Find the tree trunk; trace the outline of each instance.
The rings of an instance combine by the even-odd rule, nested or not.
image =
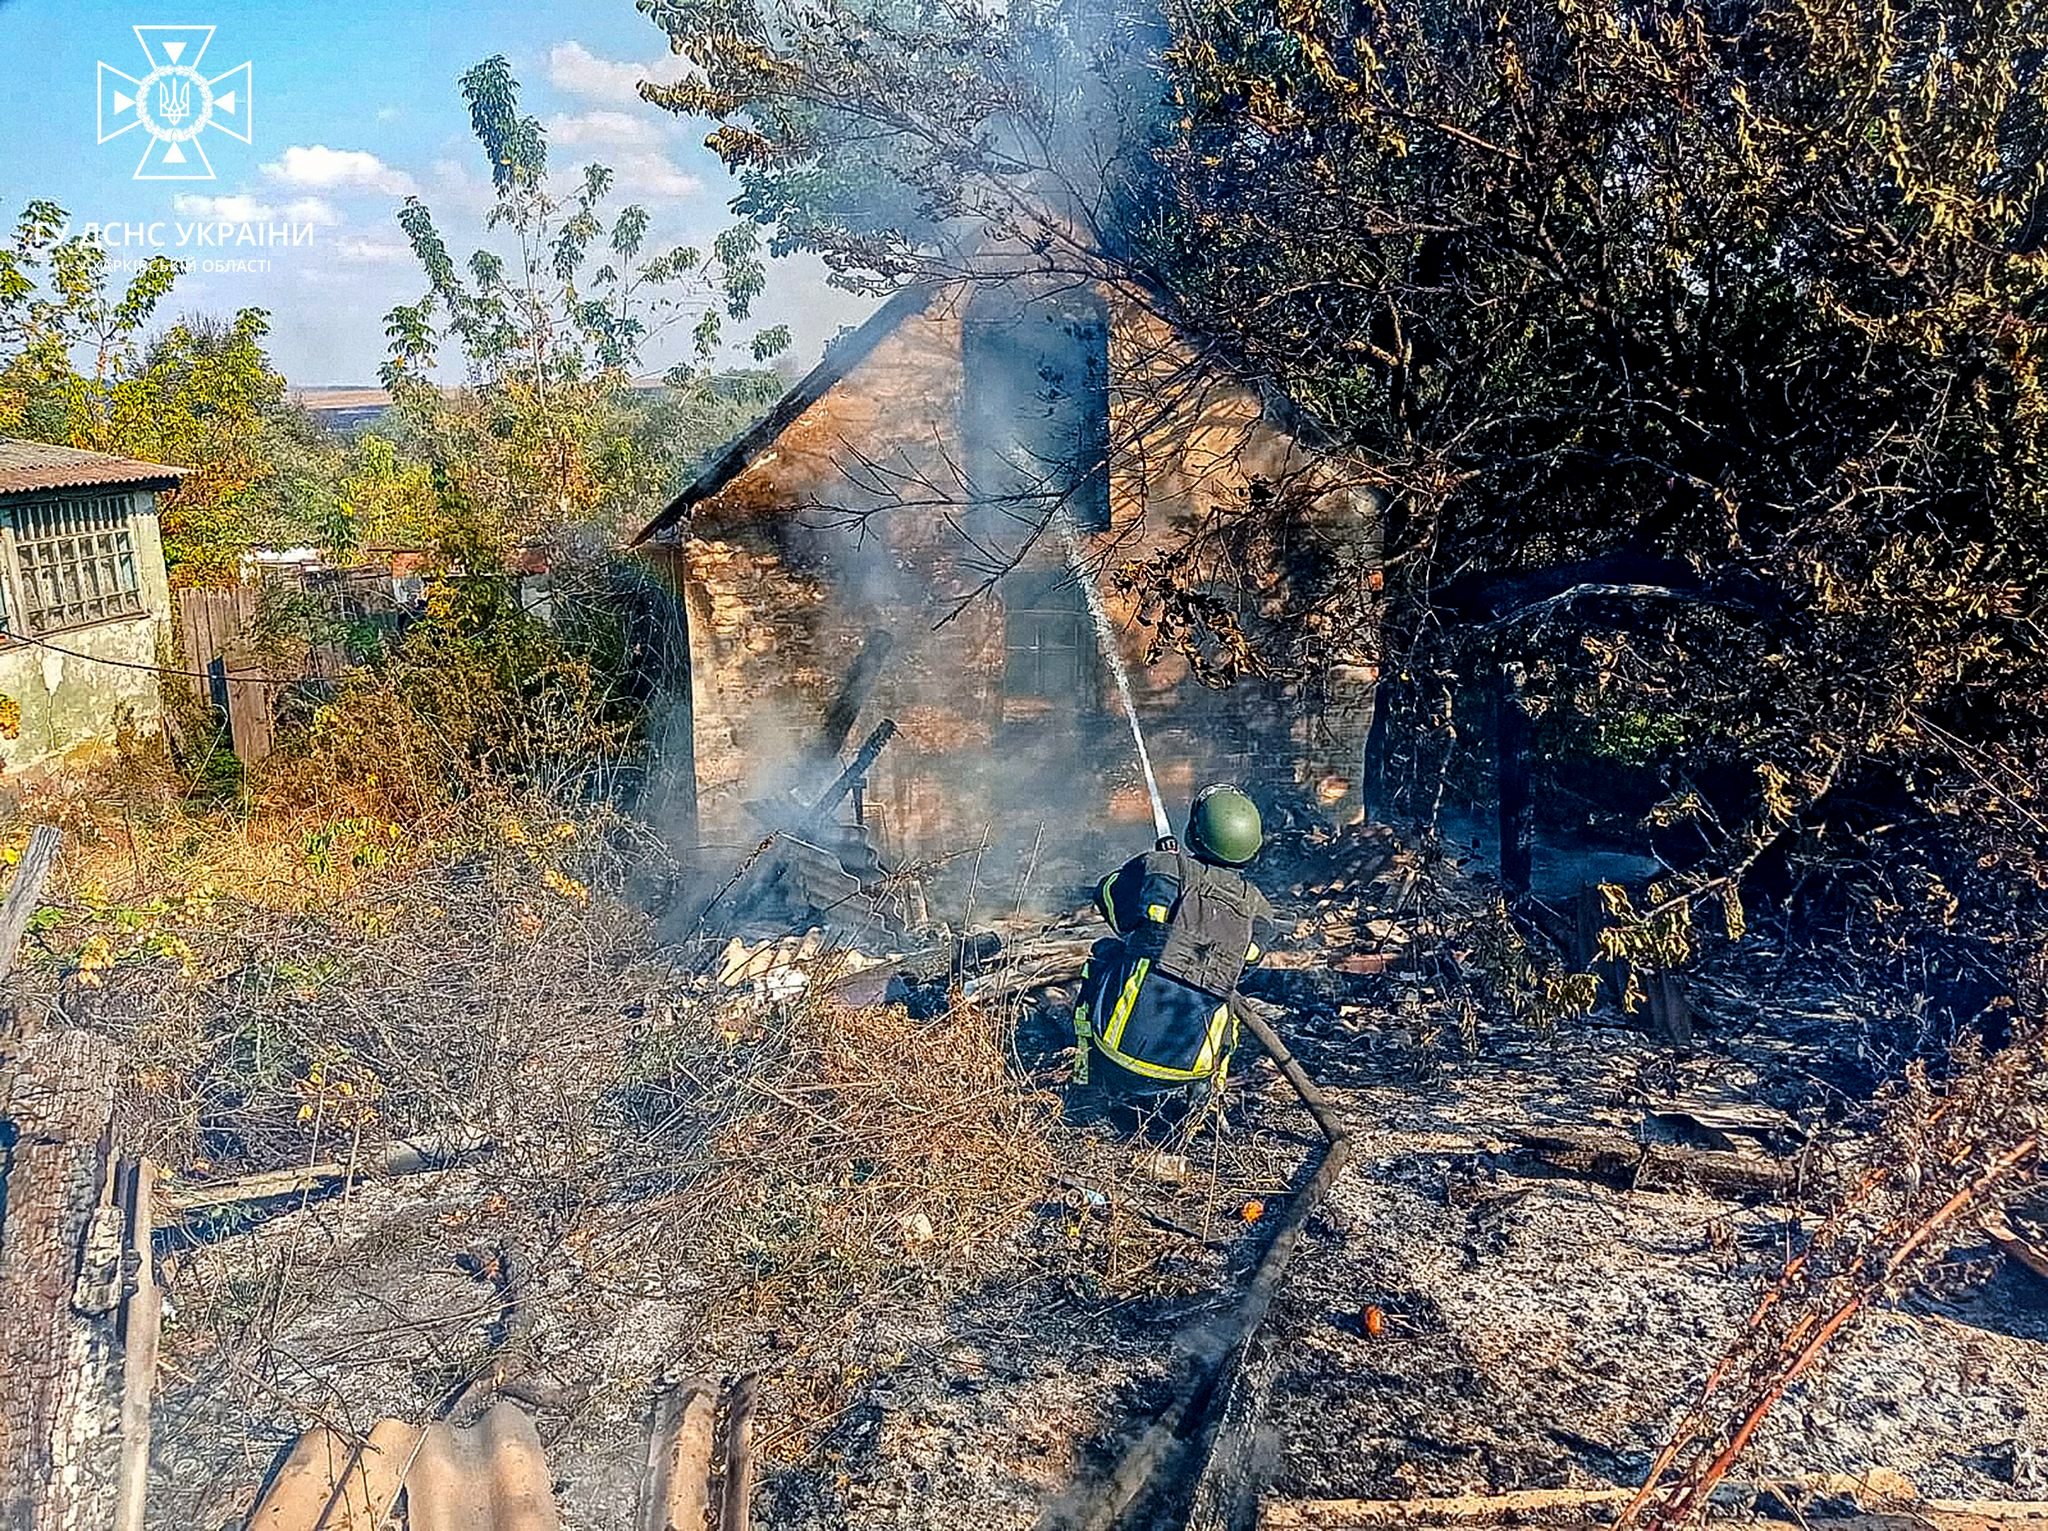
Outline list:
[[[1525,895],[1530,891],[1533,855],[1534,813],[1527,715],[1521,704],[1521,674],[1517,667],[1503,665],[1498,672],[1495,713],[1498,791],[1500,876],[1512,895]]]

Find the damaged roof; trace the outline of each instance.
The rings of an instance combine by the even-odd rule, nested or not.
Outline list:
[[[96,486],[174,487],[189,469],[18,438],[0,437],[0,495]]]
[[[699,503],[719,492],[771,449],[778,437],[880,344],[901,322],[922,312],[942,288],[936,284],[923,284],[900,289],[863,323],[828,347],[820,363],[777,401],[762,418],[715,454],[692,482],[638,533],[631,545],[638,546],[673,529]]]

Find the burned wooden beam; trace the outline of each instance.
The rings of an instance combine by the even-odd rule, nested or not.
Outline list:
[[[830,820],[840,804],[872,769],[881,752],[899,731],[894,719],[884,718],[868,735],[844,770],[808,807],[796,831],[799,838],[810,839]]]
[[[117,1409],[122,1258],[121,1224],[113,1203],[109,1141],[117,1070],[113,1048],[95,1034],[59,1028],[8,1042],[0,1066],[0,1191],[6,1216],[0,1235],[0,1443],[0,1525],[33,1525],[40,1531],[101,1531],[112,1522],[117,1458],[109,1425]]]
[[[856,720],[872,694],[883,667],[895,647],[895,639],[886,628],[872,628],[866,634],[861,651],[848,671],[839,691],[825,711],[820,728],[820,754],[828,760],[835,759],[844,748]]]
[[[122,1375],[119,1426],[120,1452],[113,1531],[143,1531],[145,1523],[152,1410],[164,1297],[155,1280],[153,1253],[153,1202],[156,1184],[156,1167],[146,1159],[129,1163],[123,1169],[121,1198],[126,1216],[124,1267],[134,1268],[133,1286],[124,1303],[121,1323]]]
[[[1736,1198],[1772,1198],[1781,1194],[1793,1183],[1794,1167],[1782,1161],[1738,1152],[1643,1142],[1623,1132],[1561,1127],[1532,1127],[1510,1130],[1508,1137],[1545,1166],[1563,1173],[1598,1180],[1620,1189],[1695,1189]]]
[[[332,1161],[216,1181],[167,1184],[157,1190],[158,1205],[174,1219],[185,1219],[226,1208],[272,1201],[284,1197],[328,1193],[350,1181],[405,1176],[453,1168],[494,1151],[492,1141],[479,1134],[456,1132],[396,1140],[356,1164]]]

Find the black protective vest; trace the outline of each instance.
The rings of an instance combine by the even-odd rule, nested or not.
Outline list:
[[[1252,941],[1254,914],[1260,896],[1243,877],[1227,869],[1212,867],[1176,851],[1180,891],[1168,918],[1163,947],[1153,964],[1155,970],[1219,1000],[1229,997],[1242,976]]]

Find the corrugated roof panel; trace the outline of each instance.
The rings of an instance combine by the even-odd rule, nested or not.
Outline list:
[[[24,439],[0,437],[0,493],[18,493],[105,485],[174,486],[189,469]]]
[[[442,1531],[561,1531],[543,1446],[531,1416],[512,1403],[500,1401],[469,1428],[457,1429],[440,1422],[423,1427],[388,1418],[378,1422],[359,1451],[332,1429],[315,1429],[302,1435],[248,1522],[246,1531]]]

